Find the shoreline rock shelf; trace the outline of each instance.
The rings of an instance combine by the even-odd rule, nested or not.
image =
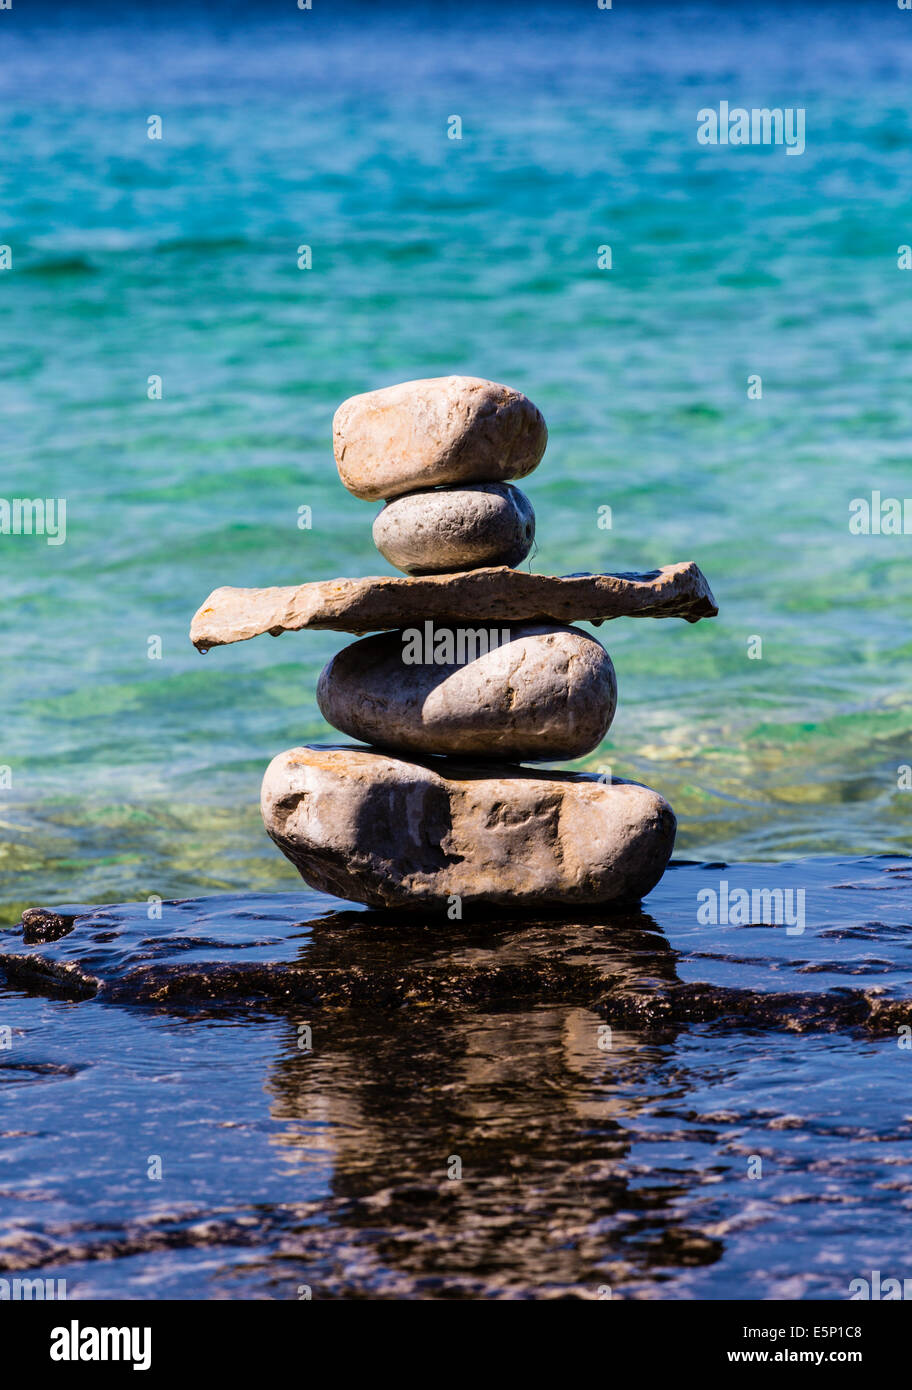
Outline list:
[[[329,723],[362,745],[296,747],[274,758],[264,777],[261,806],[266,831],[311,887],[374,907],[419,908],[477,904],[595,904],[636,901],[659,882],[672,852],[676,822],[669,803],[649,788],[610,777],[529,769],[523,763],[581,757],[599,745],[614,716],[618,689],[611,659],[597,638],[568,624],[635,616],[697,620],[718,613],[706,579],[692,561],[640,574],[547,576],[512,569],[528,555],[536,530],[530,500],[507,480],[525,477],[539,464],[548,433],[538,409],[517,390],[476,378],[446,377],[407,383],[351,398],[336,411],[332,434],[341,482],[357,497],[385,502],[374,523],[374,541],[384,557],[411,577],[328,580],[283,588],[215,590],[193,619],[190,636],[198,650],[308,628],[374,634],[348,645],[327,664],[317,686],[318,707]]]

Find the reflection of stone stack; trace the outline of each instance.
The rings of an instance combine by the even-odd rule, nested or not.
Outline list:
[[[599,621],[626,613],[696,619],[716,613],[713,597],[695,565],[674,566],[648,575],[545,577],[516,572],[534,540],[534,515],[527,497],[507,481],[530,474],[543,454],[548,435],[540,412],[520,393],[480,379],[451,377],[408,383],[352,398],[338,409],[333,427],[336,459],[343,484],[359,498],[387,501],[374,522],[374,540],[384,557],[414,578],[327,581],[284,590],[217,590],[195,617],[190,636],[201,649],[267,632],[325,626],[357,633],[387,629],[345,647],[325,668],[318,683],[317,702],[329,724],[370,746],[296,748],[276,757],[266,773],[261,804],[267,831],[313,887],[372,905],[416,906],[476,901],[594,903],[639,898],[657,883],[671,853],[676,823],[669,804],[648,788],[604,777],[535,771],[518,763],[581,757],[598,746],[614,717],[617,684],[609,655],[592,636],[565,623],[570,617]]]

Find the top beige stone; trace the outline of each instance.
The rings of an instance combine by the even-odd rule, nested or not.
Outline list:
[[[538,465],[547,444],[547,429],[541,413],[525,395],[506,386],[476,377],[452,376],[411,381],[351,397],[338,408],[333,421],[334,453],[341,481],[350,492],[364,500],[387,500],[419,489],[470,482],[498,482],[525,477]]]

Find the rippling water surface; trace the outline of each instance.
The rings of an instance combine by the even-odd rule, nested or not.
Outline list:
[[[13,1027],[12,1047],[0,1053],[0,1270],[66,1279],[69,1297],[297,1297],[305,1284],[316,1297],[598,1297],[607,1285],[618,1298],[847,1298],[852,1279],[905,1274],[912,1193],[912,1113],[901,1030],[911,1025],[912,860],[888,858],[779,865],[778,885],[805,893],[802,929],[697,924],[698,894],[758,886],[756,866],[681,866],[670,871],[643,911],[568,920],[433,922],[336,907],[318,893],[279,894],[165,903],[158,921],[142,907],[71,909],[50,942],[4,934],[0,1018]]]

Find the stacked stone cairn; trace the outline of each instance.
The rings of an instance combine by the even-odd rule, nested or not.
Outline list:
[[[454,376],[405,383],[350,398],[335,413],[334,452],[341,481],[357,498],[385,502],[372,526],[376,548],[409,578],[344,579],[262,590],[217,589],[194,618],[190,636],[199,649],[312,626],[365,634],[337,654],[320,674],[316,700],[326,721],[358,744],[295,747],[276,756],[265,774],[261,802],[266,831],[313,888],[376,907],[419,908],[487,903],[509,908],[542,904],[590,905],[637,901],[657,884],[671,855],[677,821],[667,801],[647,787],[607,775],[560,772],[525,765],[584,757],[600,744],[616,712],[617,686],[611,658],[595,637],[568,622],[630,615],[700,619],[718,611],[706,581],[694,563],[674,565],[642,575],[544,576],[517,570],[534,545],[535,519],[529,499],[512,483],[535,470],[548,443],[544,417],[523,394],[487,380]]]

